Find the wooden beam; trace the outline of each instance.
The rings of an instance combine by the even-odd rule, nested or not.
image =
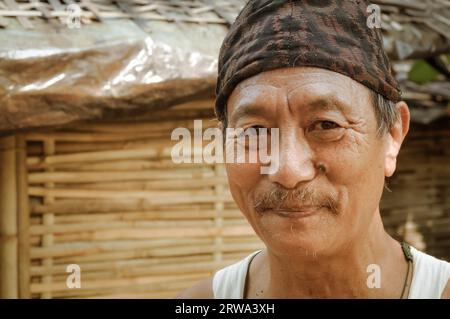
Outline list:
[[[18,249],[17,226],[17,207],[16,184],[16,178],[15,137],[12,136],[0,138],[0,298],[18,298]]]
[[[26,160],[26,143],[24,135],[18,135],[16,139],[16,165],[17,189],[18,243],[18,274],[19,296],[21,298],[31,298],[30,289],[30,236],[29,232],[30,224],[30,214],[28,192],[28,186]]]
[[[50,155],[54,155],[55,151],[55,140],[50,138],[44,141],[44,152],[46,156]],[[47,234],[42,237],[42,246],[45,247],[53,246],[54,242],[54,234]],[[49,215],[44,215],[43,220],[44,225],[54,225],[54,214],[47,214]],[[55,199],[53,195],[47,195],[43,197],[44,204],[49,204],[54,203]],[[42,276],[42,283],[51,285],[53,281],[53,276]],[[53,265],[53,258],[46,258],[42,260],[42,264],[47,267]],[[52,298],[52,290],[41,293],[41,298],[46,299]],[[54,182],[49,182],[45,183],[45,187],[50,189],[54,187]],[[53,172],[55,168],[48,168],[47,171]]]

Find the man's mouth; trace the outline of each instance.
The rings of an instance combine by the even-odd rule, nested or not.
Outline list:
[[[264,209],[264,213],[272,213],[277,215],[281,217],[290,218],[301,218],[310,216],[315,214],[323,207],[311,206],[302,206],[300,207],[276,207]]]

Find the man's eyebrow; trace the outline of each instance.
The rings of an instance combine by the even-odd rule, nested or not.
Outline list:
[[[317,111],[338,110],[344,112],[349,109],[349,106],[344,102],[339,99],[333,94],[329,94],[317,98],[309,102],[305,106],[310,111]],[[256,117],[262,117],[267,116],[268,111],[264,105],[251,102],[245,103],[245,102],[238,105],[236,109],[231,113],[229,123],[236,123],[239,118],[255,116]]]
[[[257,104],[251,103],[246,103],[239,105],[231,114],[230,119],[230,123],[236,123],[239,118],[253,116],[262,116],[266,114],[266,111],[264,107],[256,105]]]

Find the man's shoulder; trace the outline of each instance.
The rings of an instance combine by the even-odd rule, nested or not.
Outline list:
[[[450,263],[447,261],[443,259],[438,258],[423,251],[418,249],[413,246],[409,246],[414,260],[416,261],[435,264],[445,268],[450,267]]]
[[[440,290],[441,298],[446,299],[450,299],[450,263],[445,260],[437,258],[436,257],[419,250],[411,246],[411,251],[413,254],[414,260],[416,264],[414,273],[416,277],[419,277],[414,279],[419,282],[432,282],[434,287],[441,287]]]
[[[175,297],[178,299],[214,299],[214,295],[212,287],[212,284],[213,276],[210,277],[198,282],[191,287],[186,289],[177,296]]]

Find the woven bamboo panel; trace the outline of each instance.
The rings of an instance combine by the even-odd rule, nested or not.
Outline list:
[[[203,123],[204,128],[215,125],[211,100],[187,104],[155,115],[152,121],[140,122],[81,124],[66,129],[28,133],[27,140],[28,192],[30,196],[30,250],[31,296],[38,298],[86,297],[91,298],[114,297],[170,297],[220,268],[263,246],[235,205],[229,193],[223,165],[175,164],[170,160],[170,132],[176,127],[193,127],[193,119],[206,119]],[[388,232],[398,239],[404,239],[433,255],[450,261],[450,120],[426,126],[414,125],[402,149],[396,173],[388,182],[389,191],[384,194],[381,205],[382,216]],[[82,270],[82,289],[68,289],[66,285],[66,265],[76,263]]]
[[[177,142],[170,140],[171,131],[176,127],[193,127],[193,119],[212,118],[212,101],[203,101],[154,115],[154,122],[86,124],[62,130],[31,133],[27,135],[28,190],[31,202],[30,252],[31,258],[31,296],[37,298],[100,297],[172,297],[195,282],[210,275],[218,269],[237,260],[262,247],[261,243],[235,205],[228,190],[224,166],[212,164],[174,164],[170,157],[170,148]],[[68,289],[66,285],[66,268],[68,264],[78,264],[81,269],[81,289]],[[216,121],[203,121],[203,127],[214,126]]]
[[[396,173],[388,182],[388,187],[392,192],[386,191],[383,197],[381,208],[384,223],[388,231],[399,239],[405,239],[415,246],[423,248],[426,252],[440,258],[450,261],[450,121],[447,117],[439,122],[427,125],[413,125],[400,153]]]

